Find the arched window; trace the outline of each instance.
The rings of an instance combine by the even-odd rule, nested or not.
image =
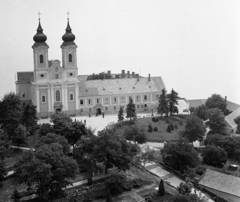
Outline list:
[[[70,101],[72,101],[74,100],[73,92],[70,93],[70,99],[69,97]]]
[[[40,58],[40,63],[43,63],[44,61],[43,55],[41,53]]]
[[[59,102],[60,100],[60,91],[58,90],[56,90],[56,102]]]
[[[70,54],[68,55],[69,61],[70,62],[72,62],[72,54]]]
[[[58,79],[59,77],[57,73],[55,76],[55,79]]]

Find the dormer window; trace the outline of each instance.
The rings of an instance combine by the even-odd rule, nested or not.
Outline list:
[[[44,63],[44,59],[42,54],[38,57],[40,57],[40,62],[41,64]]]
[[[72,61],[72,54],[70,54],[68,55],[69,63],[73,62]]]

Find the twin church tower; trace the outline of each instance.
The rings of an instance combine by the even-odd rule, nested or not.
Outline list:
[[[137,112],[145,111],[151,111],[155,109],[157,105],[159,96],[162,90],[165,86],[161,77],[147,77],[141,77],[137,74],[123,71],[119,74],[113,74],[108,70],[108,79],[99,79],[95,80],[87,75],[78,75],[77,58],[77,46],[74,41],[75,37],[71,29],[68,18],[66,32],[62,37],[63,42],[61,46],[62,52],[62,66],[59,60],[48,60],[48,51],[49,47],[46,42],[47,38],[44,33],[39,18],[39,23],[36,34],[33,38],[34,42],[33,47],[34,67],[34,71],[28,72],[17,72],[16,91],[24,105],[31,104],[37,106],[37,116],[41,118],[47,117],[56,112],[63,112],[73,116],[77,115],[101,113],[103,111],[106,113],[117,113],[122,107],[124,112],[131,98],[135,104]]]
[[[66,33],[62,37],[63,42],[61,46],[62,52],[62,67],[59,60],[48,60],[48,51],[49,47],[46,42],[47,38],[43,31],[39,18],[39,24],[37,30],[37,32],[33,38],[35,43],[33,44],[34,70],[33,72],[17,72],[17,79],[16,83],[17,91],[23,103],[31,103],[37,106],[38,117],[47,117],[51,115],[51,113],[58,111],[65,111],[73,115],[77,114],[78,102],[77,103],[78,96],[79,86],[77,62],[77,57],[76,52],[77,46],[74,41],[76,36],[73,34],[68,20],[67,24]]]

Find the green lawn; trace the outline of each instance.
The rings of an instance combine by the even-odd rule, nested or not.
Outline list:
[[[179,138],[179,132],[184,130],[185,120],[186,119],[175,117],[169,117],[168,119],[173,125],[177,125],[178,128],[171,131],[172,132],[167,132],[168,123],[166,123],[166,119],[165,118],[161,118],[158,122],[153,122],[151,117],[147,117],[149,118],[142,118],[137,120],[137,125],[144,128],[146,132],[147,136],[147,141],[150,142],[163,142],[169,140],[178,140]],[[148,132],[148,125],[151,124],[153,128],[155,127],[159,128],[158,129],[157,133],[156,131]],[[182,123],[182,124],[179,123],[183,122]]]

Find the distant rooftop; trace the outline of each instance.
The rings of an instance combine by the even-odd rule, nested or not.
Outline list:
[[[33,80],[33,72],[17,72],[17,79],[16,83],[20,84],[24,84],[31,83]]]

